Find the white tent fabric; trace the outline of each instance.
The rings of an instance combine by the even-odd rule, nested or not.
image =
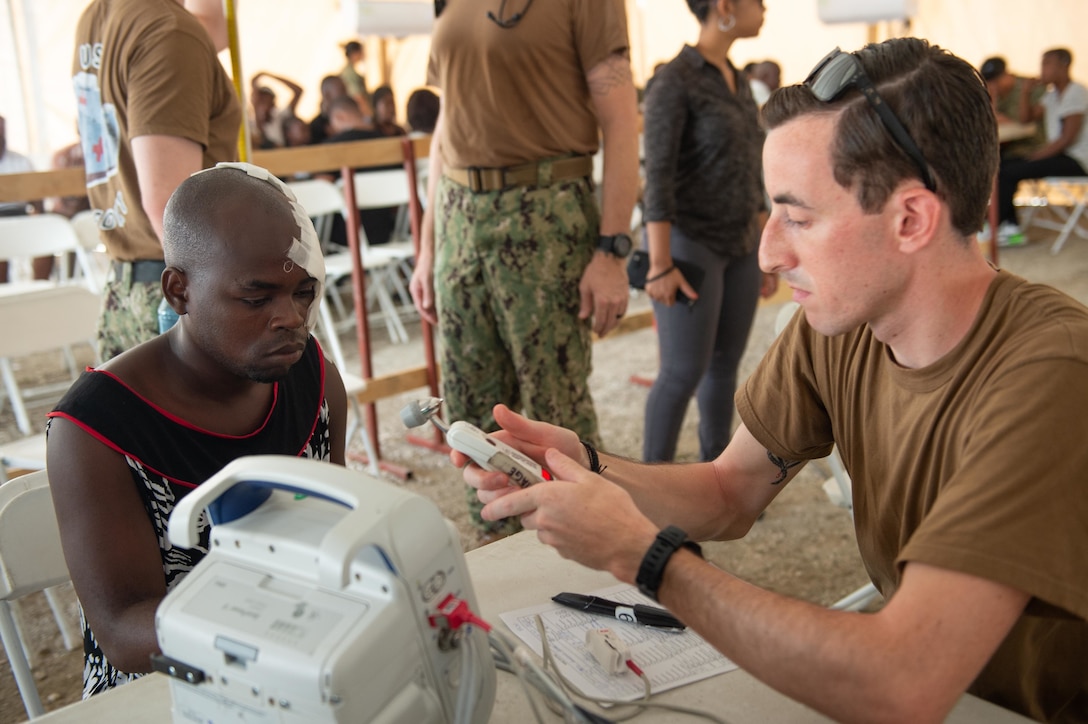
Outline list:
[[[831,47],[856,48],[872,40],[906,33],[928,38],[978,65],[989,55],[1004,54],[1015,73],[1037,75],[1041,53],[1050,47],[1069,47],[1074,55],[1073,78],[1088,79],[1088,1],[1068,0],[917,0],[918,13],[908,26],[900,22],[829,25],[820,22],[817,11],[820,0],[766,0],[766,20],[760,38],[738,41],[731,54],[735,63],[774,58],[782,64],[784,82],[797,82]],[[75,140],[75,113],[70,74],[74,26],[88,0],[0,0],[0,115],[6,116],[9,147],[32,156],[38,168],[46,169],[51,152]],[[236,0],[241,40],[242,69],[246,79],[261,69],[292,78],[306,89],[298,113],[307,119],[316,113],[320,77],[339,70],[344,63],[339,43],[366,34],[346,23],[341,5],[349,0]],[[673,57],[684,42],[693,42],[698,28],[684,0],[627,0],[633,63],[637,82],[643,83],[656,63]],[[389,72],[401,110],[411,90],[425,83],[429,41],[424,35],[384,42]],[[368,86],[372,89],[381,83],[382,39],[367,37]]]

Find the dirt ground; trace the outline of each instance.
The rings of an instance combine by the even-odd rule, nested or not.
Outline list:
[[[770,507],[766,515],[742,542],[711,544],[708,556],[719,565],[756,584],[809,601],[827,605],[866,583],[847,511],[830,503],[821,486],[829,472],[821,460],[810,464]],[[652,377],[657,367],[656,336],[651,328],[599,341],[594,350],[595,371],[590,382],[598,410],[605,450],[636,458],[640,454],[643,412],[648,388],[631,381],[632,376]],[[409,400],[427,395],[424,389],[382,401],[377,405],[383,458],[411,470],[411,478],[403,482],[385,474],[383,479],[429,498],[458,526],[466,551],[478,545],[468,524],[460,475],[443,456],[409,443],[397,412]],[[82,651],[66,651],[42,595],[32,595],[19,602],[20,621],[33,653],[34,673],[46,708],[51,710],[80,698]],[[1035,242],[1025,247],[1001,250],[1001,265],[1032,280],[1050,283],[1088,304],[1088,243],[1074,237],[1058,257],[1049,255],[1049,236],[1039,235]],[[382,325],[372,322],[374,374],[387,374],[424,363],[418,324],[407,324],[412,339],[408,344],[391,345]],[[774,318],[782,304],[770,303],[759,310],[742,369],[742,378],[748,375],[773,338]],[[0,662],[0,722],[22,721],[26,717],[6,659]],[[60,359],[27,361],[17,373],[26,380],[64,378]],[[681,437],[678,458],[691,461],[697,457],[696,412],[692,405]],[[0,442],[18,437],[9,405],[0,410]],[[61,592],[74,626],[78,625],[75,597],[68,586]],[[31,411],[40,419],[51,403],[47,400]],[[634,298],[631,309],[645,309],[645,299]]]

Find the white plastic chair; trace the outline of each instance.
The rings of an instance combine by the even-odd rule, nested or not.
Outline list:
[[[845,508],[853,518],[852,482],[835,447],[826,459],[832,474],[823,484],[823,488],[830,501],[836,505]],[[868,583],[832,604],[830,609],[856,611],[864,608],[881,595],[872,583]],[[776,336],[782,331],[801,306],[793,301],[785,303],[776,316],[775,325]]]
[[[70,580],[60,542],[60,536],[45,470],[25,475],[0,485],[0,636],[29,718],[41,716],[44,710],[31,670],[25,647],[13,614],[12,603],[17,599],[38,591],[49,593],[49,589]],[[64,621],[63,615],[53,600],[48,598],[59,624]]]
[[[412,274],[410,263],[415,254],[412,239],[404,235],[404,224],[398,226],[403,236],[395,236],[386,244],[370,245],[363,228],[359,230],[363,265],[370,276],[368,291],[375,295],[392,341],[406,343],[409,338],[401,319],[401,313],[411,314],[415,312],[404,279]],[[355,172],[353,180],[357,208],[361,210],[395,207],[407,207],[411,200],[411,190],[407,171],[402,168],[384,170]],[[349,253],[327,257],[327,270],[342,277],[351,274],[351,261]],[[400,301],[399,307],[393,300],[394,292]]]
[[[9,261],[9,278],[13,280],[7,284],[0,284],[0,295],[19,293],[29,289],[78,280],[92,290],[96,290],[94,283],[96,277],[87,254],[71,222],[62,215],[48,213],[11,217],[0,217],[0,260]],[[29,274],[24,272],[22,280],[18,278],[20,270],[28,270],[32,258],[55,255],[60,259],[54,272],[55,280],[32,280]],[[68,253],[75,255],[77,270],[68,269]]]
[[[343,279],[350,278],[352,272],[351,255],[345,251],[329,251],[329,242],[334,214],[344,213],[344,198],[342,190],[331,182],[318,179],[288,182],[288,186],[313,220],[325,253],[326,275],[326,296],[343,322],[336,323],[327,305],[322,305],[320,322],[326,337],[330,352],[340,354],[339,332],[354,323],[341,298],[339,284]],[[364,270],[372,276],[367,293],[368,299],[377,301],[392,342],[407,342],[408,336],[390,295],[384,276],[384,267],[389,261],[366,251],[368,246],[364,233],[360,228],[360,240],[364,248]]]
[[[100,303],[99,295],[82,286],[66,285],[35,289],[18,294],[0,295],[0,364],[0,375],[15,415],[18,428],[25,435],[30,435],[33,429],[26,408],[26,399],[34,395],[66,389],[70,382],[31,389],[22,389],[16,379],[12,364],[13,359],[33,354],[55,350],[82,343],[93,345],[98,320]]]

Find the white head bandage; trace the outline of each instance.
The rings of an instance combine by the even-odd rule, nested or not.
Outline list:
[[[242,170],[250,176],[267,182],[272,185],[284,195],[290,203],[294,218],[300,229],[300,238],[293,238],[291,245],[287,252],[287,258],[317,280],[314,301],[309,310],[307,321],[308,328],[312,332],[316,325],[323,296],[325,281],[325,264],[316,231],[310,217],[291,191],[281,180],[262,167],[243,162],[220,162],[214,168],[232,168]],[[196,173],[202,173],[211,169],[205,169]]]

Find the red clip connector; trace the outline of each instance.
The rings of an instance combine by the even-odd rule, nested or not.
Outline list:
[[[468,606],[467,602],[450,594],[438,605],[438,613],[427,618],[433,628],[439,628],[446,624],[450,629],[456,630],[467,624],[476,625],[486,632],[490,632],[492,626],[476,615]]]

